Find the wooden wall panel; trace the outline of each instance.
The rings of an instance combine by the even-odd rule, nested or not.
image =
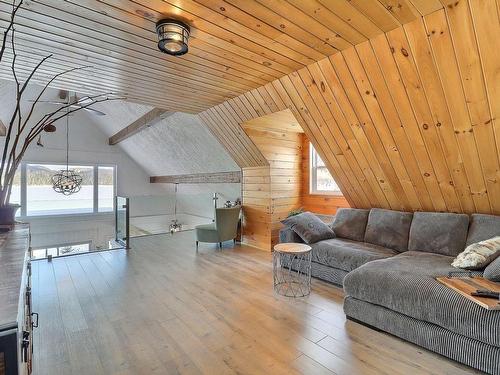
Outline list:
[[[309,142],[298,122],[289,109],[243,122],[241,125],[245,132],[261,152],[268,162],[270,166],[243,168],[243,241],[265,250],[270,250],[279,240],[279,231],[282,227],[280,221],[287,217],[290,211],[301,207],[312,212],[324,214],[334,214],[339,207],[350,207],[347,201],[343,196],[323,195],[310,195],[309,190]]]
[[[437,1],[413,1],[400,1],[398,10],[393,1],[382,1],[390,11],[389,18],[372,6],[369,18],[384,17],[374,23],[386,34],[372,34],[371,38],[205,111],[201,115],[241,167],[269,165],[248,134],[236,134],[241,122],[289,108],[338,183],[349,205],[356,207],[379,207],[411,211],[421,210],[434,211],[500,213],[500,60],[494,47],[500,38],[499,12],[495,0],[442,1],[443,9]],[[349,3],[358,9],[363,9],[363,2],[354,0]],[[225,123],[212,114],[225,113]],[[393,22],[405,24],[396,28],[390,26]],[[418,13],[427,15],[423,17],[414,17]]]
[[[256,169],[244,168],[243,201],[244,222],[243,231],[243,241],[252,244],[258,243],[258,247],[269,251],[279,240],[279,231],[283,225],[279,222],[286,217],[291,210],[299,208],[302,204],[302,163],[303,131],[290,110],[285,110],[243,122],[241,126],[269,163],[269,167],[261,167],[257,169],[259,176],[254,176]],[[263,107],[262,95],[258,101]],[[271,111],[270,105],[265,106]]]
[[[262,167],[248,167],[242,169],[243,180],[242,187],[243,196],[242,199],[243,208],[242,229],[242,242],[266,250],[271,250],[271,205],[270,166]]]

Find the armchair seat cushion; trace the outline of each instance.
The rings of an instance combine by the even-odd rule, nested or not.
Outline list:
[[[195,227],[196,231],[217,231],[215,223],[209,223],[211,224],[207,224],[199,225]]]
[[[198,241],[203,242],[209,242],[213,243],[220,242],[219,239],[219,235],[216,228],[216,224],[214,223],[210,223],[212,224],[207,224],[199,225],[195,227],[196,237]]]

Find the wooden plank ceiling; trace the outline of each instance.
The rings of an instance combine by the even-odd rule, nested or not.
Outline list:
[[[406,210],[500,213],[500,60],[495,47],[500,39],[499,4],[494,0],[445,0],[445,7],[382,34],[376,35],[342,51],[204,111],[200,116],[241,167],[266,166],[266,161],[249,137],[245,135],[240,126],[242,122],[287,108],[291,110],[338,183],[349,203],[356,207],[379,207]],[[428,5],[433,2],[422,1],[417,3]],[[362,2],[350,1],[352,6]]]
[[[42,69],[36,80],[41,82],[49,75],[67,68],[85,65],[87,69],[70,74],[57,81],[56,87],[87,93],[110,91],[125,94],[130,100],[145,103],[169,110],[196,113],[272,81],[333,54],[388,31],[442,7],[438,0],[225,0],[65,0],[25,0],[25,4],[18,14],[16,30],[17,34],[18,68],[20,77],[25,77],[38,60],[51,52],[55,55]],[[156,46],[155,21],[170,16],[186,21],[192,28],[189,53],[181,57],[170,57],[158,51]],[[12,6],[11,0],[0,0],[0,27],[6,26]],[[12,79],[8,66],[13,53],[9,49],[6,61],[0,68],[0,78]]]

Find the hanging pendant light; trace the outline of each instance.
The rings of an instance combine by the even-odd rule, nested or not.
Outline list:
[[[66,119],[66,169],[61,170],[57,173],[52,176],[53,189],[58,193],[68,196],[76,193],[80,191],[83,180],[82,176],[75,171],[69,168],[69,104],[70,100],[68,94],[68,103]]]
[[[175,183],[175,187],[174,204],[174,220],[172,220],[170,225],[169,228],[171,235],[172,233],[181,231],[182,227],[182,224],[178,222],[177,217],[177,195],[178,183]]]

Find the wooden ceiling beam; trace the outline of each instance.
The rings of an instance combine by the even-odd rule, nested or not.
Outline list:
[[[5,136],[7,131],[6,127],[0,119],[0,136]]]
[[[110,137],[108,141],[109,145],[115,145],[147,128],[152,126],[173,114],[173,112],[168,111],[164,109],[158,108],[154,108],[133,122]]]
[[[150,183],[181,183],[185,184],[216,183],[241,183],[242,179],[241,171],[233,171],[229,172],[201,173],[192,174],[174,175],[158,176],[154,176],[150,177]]]

